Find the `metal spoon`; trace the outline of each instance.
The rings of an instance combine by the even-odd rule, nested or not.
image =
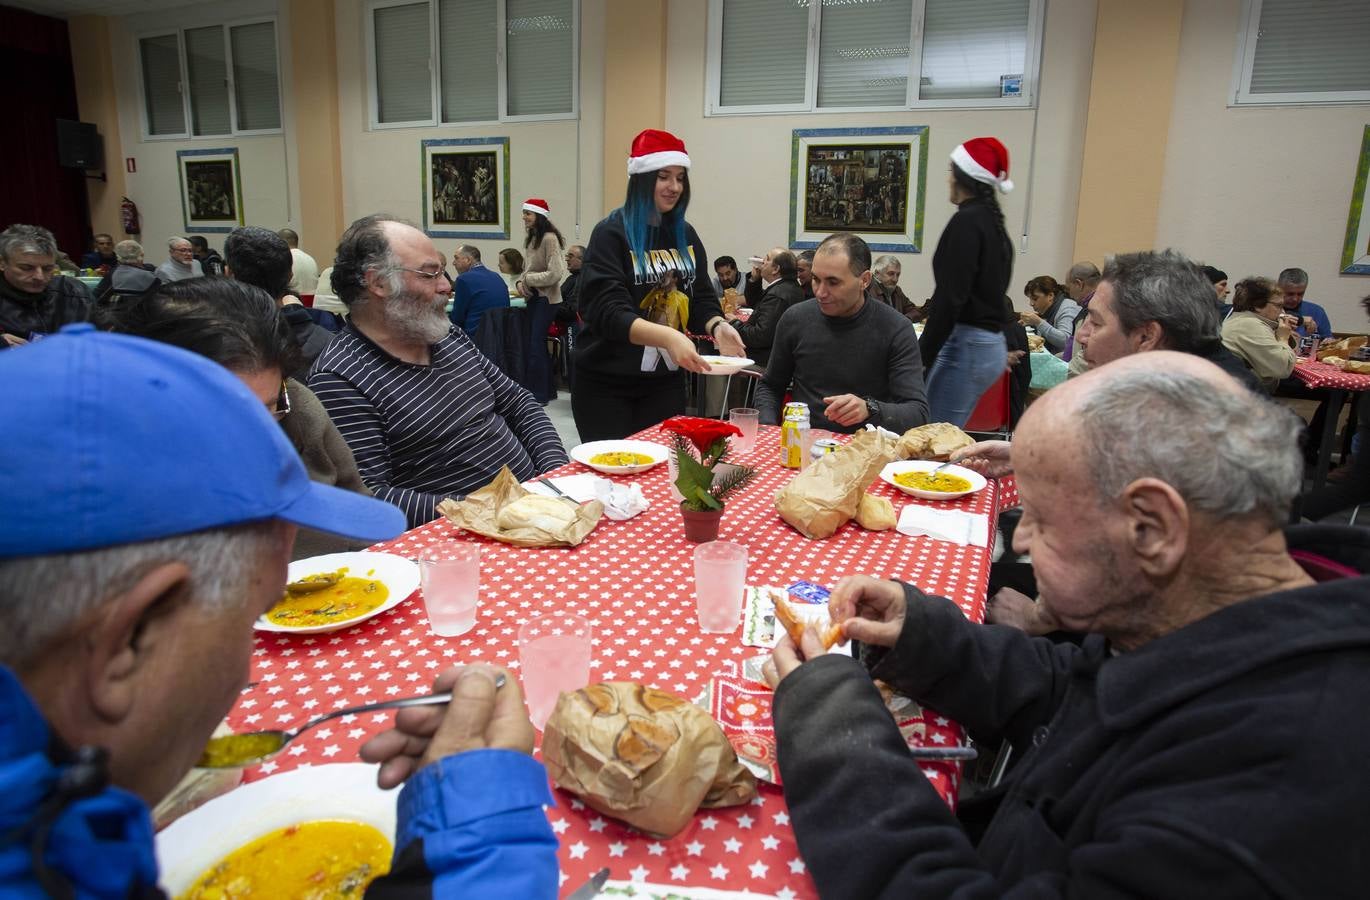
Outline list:
[[[238,768],[260,763],[279,753],[293,740],[301,734],[329,720],[343,716],[390,709],[447,704],[452,698],[452,692],[391,700],[341,709],[316,718],[291,731],[268,730],[221,736],[210,740],[196,765],[200,768]],[[506,681],[504,674],[497,674],[494,681],[497,691]]]

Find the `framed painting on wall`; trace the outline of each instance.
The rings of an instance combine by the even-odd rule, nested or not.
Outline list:
[[[421,141],[423,229],[430,237],[476,239],[509,239],[510,233],[509,140],[506,136],[496,138],[430,139]]]
[[[1365,125],[1363,133],[1357,170],[1353,182],[1351,201],[1341,259],[1341,273],[1370,275],[1370,125]]]
[[[899,126],[868,128],[795,129],[792,135],[789,247],[808,250],[817,246],[829,233],[851,231],[865,239],[873,252],[921,253],[927,159],[928,126]]]
[[[177,154],[184,224],[188,233],[227,233],[245,223],[237,148],[178,150]]]

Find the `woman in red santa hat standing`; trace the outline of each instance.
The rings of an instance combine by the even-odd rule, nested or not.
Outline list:
[[[1007,351],[1002,329],[1005,297],[1011,276],[1013,248],[995,192],[1006,193],[1014,187],[1008,176],[1009,154],[1003,144],[994,137],[979,137],[957,146],[951,155],[950,200],[958,207],[942,234],[933,258],[935,290],[927,309],[927,321],[920,341],[931,419],[964,426],[982,395],[1006,369]]]
[[[629,180],[624,204],[595,226],[585,252],[577,304],[583,321],[575,352],[576,385],[571,398],[574,417],[581,441],[621,438],[685,411],[686,371],[706,373],[710,370],[686,332],[712,335],[721,354],[742,357],[746,350],[736,330],[726,322],[711,283],[707,254],[697,234],[684,218],[690,196],[689,161],[682,140],[667,132],[648,128],[634,139],[628,166]]]
[[[555,394],[547,345],[547,333],[555,313],[553,307],[561,302],[560,283],[567,273],[564,261],[564,239],[549,217],[549,203],[541,198],[530,198],[524,202],[522,216],[526,231],[525,248],[527,252],[523,270],[514,285],[526,301],[529,330],[529,343],[526,362],[526,381],[537,401],[545,405]]]

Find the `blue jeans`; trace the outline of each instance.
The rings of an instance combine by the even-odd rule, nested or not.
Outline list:
[[[529,343],[526,362],[526,382],[538,403],[547,403],[555,393],[552,386],[550,358],[547,347],[547,334],[555,312],[544,296],[538,294],[526,300],[526,311],[529,327]]]
[[[1005,370],[1007,363],[1006,341],[1003,334],[958,323],[942,347],[926,379],[931,422],[949,422],[959,428],[965,425],[979,400]]]

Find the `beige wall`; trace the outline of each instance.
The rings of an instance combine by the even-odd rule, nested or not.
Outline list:
[[[287,146],[291,155],[291,168],[298,172],[300,205],[294,220],[288,223],[300,234],[300,247],[318,259],[331,259],[337,238],[345,226],[343,200],[336,47],[332,40],[319,40],[319,34],[330,35],[335,31],[334,0],[288,0],[288,17],[279,40],[289,43],[293,64],[289,73],[283,73],[282,84],[295,126],[288,135]]]
[[[420,176],[421,140],[441,138],[509,136],[512,234],[507,240],[436,239],[439,249],[448,254],[459,242],[477,245],[486,264],[493,269],[499,249],[524,243],[519,213],[523,199],[534,195],[549,201],[552,219],[570,243],[585,243],[594,224],[603,216],[602,195],[605,0],[581,0],[580,121],[561,121],[367,130],[368,116],[363,9],[361,0],[337,0],[336,7],[344,220],[348,221],[383,210],[418,222],[422,215]]]
[[[616,35],[631,35],[633,39],[615,41],[615,51],[604,58],[605,105],[603,169],[603,208],[610,211],[623,203],[626,180],[626,164],[632,140],[640,131],[649,128],[663,129],[666,123],[668,10],[666,0],[607,0],[607,17]]]
[[[113,78],[113,67],[107,18],[98,16],[77,16],[68,22],[80,120],[96,125],[104,143],[106,181],[86,179],[93,233],[110,233],[116,241],[124,239],[120,216],[120,206],[125,190],[124,165],[118,101]]]
[[[1297,266],[1310,272],[1308,298],[1325,306],[1336,330],[1365,330],[1366,318],[1356,301],[1370,292],[1370,277],[1339,274],[1339,261],[1363,129],[1370,121],[1368,106],[1249,108],[1234,109],[1227,106],[1239,25],[1240,0],[1210,0],[1186,4],[1180,47],[1177,85],[1166,156],[1166,175],[1160,195],[1156,245],[1174,247],[1226,271],[1234,280],[1253,274],[1276,276],[1282,268]]]
[[[1062,277],[1070,265],[1075,226],[1076,188],[1088,93],[1094,14],[1094,0],[1052,0],[1047,21],[1043,55],[1040,109],[920,110],[900,113],[761,115],[708,118],[704,114],[706,19],[697,0],[670,0],[669,84],[666,127],[684,138],[692,161],[690,218],[711,257],[727,254],[741,260],[788,240],[791,136],[793,128],[873,126],[926,124],[930,130],[922,254],[898,254],[904,268],[900,286],[919,303],[932,293],[931,259],[941,232],[954,210],[947,197],[949,153],[962,140],[979,135],[996,135],[1009,147],[1014,191],[1001,199],[1010,233],[1019,248],[1009,294],[1022,305],[1021,285],[1036,274],[1049,273]]]

